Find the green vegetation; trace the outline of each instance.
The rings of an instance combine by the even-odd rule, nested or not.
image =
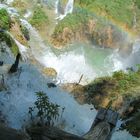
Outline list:
[[[6,43],[10,48],[13,54],[16,56],[19,51],[18,47],[17,46],[13,40],[8,34],[4,33],[0,33],[0,42],[3,41],[7,42]]]
[[[55,29],[54,34],[55,35],[56,35],[60,33],[62,33],[64,28],[67,27],[73,31],[75,31],[75,30],[80,28],[81,26],[86,25],[87,22],[90,16],[87,10],[82,9],[79,7],[76,12],[72,14],[68,14],[64,19],[59,22]]]
[[[105,92],[107,92],[111,91],[113,94],[117,92],[117,93],[121,94],[125,93],[131,89],[136,87],[140,85],[140,70],[139,70],[136,72],[134,72],[130,70],[128,73],[123,72],[125,71],[120,71],[114,72],[112,76],[108,76],[95,79],[92,83],[87,86],[88,90],[90,87],[90,91],[93,93],[97,92],[98,94],[98,90],[100,92],[103,90],[109,90]],[[105,86],[110,86],[110,88],[108,89],[102,89],[102,87],[107,87]]]
[[[29,107],[29,113],[31,117],[32,122],[33,120],[33,112],[37,114],[36,115],[35,119],[39,118],[39,123],[41,123],[41,125],[47,124],[48,125],[52,125],[54,124],[54,120],[56,120],[59,116],[59,108],[60,106],[56,104],[50,102],[48,96],[43,92],[38,92],[36,93],[37,97],[37,101],[34,102],[35,107],[34,105],[34,107]]]
[[[0,9],[0,28],[5,30],[9,30],[10,26],[10,18],[8,12],[7,13],[6,9]]]
[[[88,102],[92,102],[98,109],[99,106],[106,107],[110,107],[114,109],[118,109],[120,106],[116,105],[118,104],[112,106],[112,105],[114,101],[119,102],[118,99],[121,98],[125,101],[130,100],[128,99],[134,100],[138,97],[140,96],[136,90],[136,88],[139,92],[140,86],[140,70],[136,71],[138,72],[128,71],[130,72],[126,73],[122,71],[114,72],[115,73],[111,76],[101,77],[96,79],[91,83],[85,86],[85,92],[88,93],[87,98],[86,96]]]
[[[82,7],[87,9],[87,10],[95,13],[102,16],[106,16],[107,18],[112,19],[118,22],[125,24],[130,27],[132,27],[134,15],[134,11],[136,10],[136,6],[140,7],[140,4],[139,0],[136,0],[136,3],[135,0],[111,0],[113,1],[107,0],[85,0],[87,1],[81,0],[77,0],[76,3],[76,4],[81,6]],[[140,9],[139,10],[140,12]]]
[[[117,71],[119,72],[114,72],[113,76],[112,77],[117,83],[118,87],[117,87],[120,91],[124,91],[128,90],[128,89],[139,85],[140,83],[140,72],[138,71],[139,72],[134,72],[130,71],[127,73],[122,72],[124,71]]]
[[[139,14],[140,12],[140,4],[139,0],[111,0],[113,1],[107,0],[77,0],[76,2],[75,0],[75,5],[73,13],[67,16],[61,21],[59,23],[56,27],[55,32],[54,30],[54,35],[58,35],[57,34],[62,32],[65,27],[67,27],[72,30],[78,30],[79,28],[80,27],[87,24],[88,19],[98,19],[97,28],[103,27],[106,23],[107,20],[115,21],[115,22],[120,24],[129,29],[130,29],[135,25],[133,24],[137,24],[137,28],[139,28],[140,18]],[[134,16],[136,16],[137,22],[138,23],[134,23]],[[137,13],[136,15],[134,14]]]
[[[39,6],[35,8],[32,18],[30,19],[30,23],[35,27],[38,29],[42,28],[44,24],[45,26],[48,22],[49,24],[49,20],[48,17],[41,7]]]

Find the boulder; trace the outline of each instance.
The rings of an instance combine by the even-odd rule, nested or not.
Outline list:
[[[57,72],[56,71],[54,68],[45,68],[42,70],[43,74],[44,74],[51,77],[56,77],[57,76]]]

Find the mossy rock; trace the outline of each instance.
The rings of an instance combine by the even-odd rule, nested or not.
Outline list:
[[[0,33],[0,43],[2,41],[6,42],[7,46],[11,49],[12,53],[16,56],[19,51],[18,47],[17,46],[13,40],[8,34],[4,33]]]
[[[56,71],[54,68],[45,68],[42,70],[43,74],[44,74],[51,77],[56,77],[57,76],[57,72]]]
[[[9,30],[10,28],[10,26],[11,22],[10,17],[7,11],[5,10],[7,9],[0,9],[0,29]]]

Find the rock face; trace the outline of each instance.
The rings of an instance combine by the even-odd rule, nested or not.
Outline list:
[[[29,135],[31,136],[32,140],[85,140],[85,139],[69,133],[63,131],[59,129],[54,127],[49,127],[45,126],[43,127],[35,127],[28,130]]]
[[[140,79],[139,78],[139,72],[133,73],[134,74],[138,74],[134,79],[138,79],[132,83],[133,79],[129,79],[129,75],[123,75],[122,73],[121,77],[119,77],[119,73],[116,74],[117,79],[113,78],[116,76],[111,77],[107,77],[96,79],[94,82],[84,86],[77,84],[67,84],[62,86],[64,90],[66,90],[72,94],[73,94],[75,98],[79,103],[84,104],[86,103],[93,104],[96,109],[100,108],[101,107],[106,108],[110,108],[116,111],[120,114],[121,118],[128,120],[124,126],[124,128],[128,130],[131,134],[135,136],[140,137],[140,120],[139,122],[140,114],[140,88],[139,83]],[[128,78],[128,82],[125,78],[123,80],[123,76],[127,78]],[[129,84],[127,86],[123,83],[125,83]],[[127,87],[123,87],[123,86],[125,86]]]
[[[65,45],[76,41],[77,42],[90,42],[95,45],[102,47],[109,48],[122,48],[122,46],[126,50],[130,48],[132,44],[126,38],[125,33],[112,24],[101,23],[99,20],[95,19],[90,19],[83,23],[79,24],[78,28],[74,29],[73,29],[70,27],[61,27],[61,24],[65,24],[65,19],[59,26],[59,23],[56,27],[56,29],[60,27],[61,31],[57,32],[52,35],[52,43],[53,43],[55,47],[60,48]]]
[[[0,125],[0,140],[30,140],[30,138],[25,134],[24,133],[11,128],[10,128]]]

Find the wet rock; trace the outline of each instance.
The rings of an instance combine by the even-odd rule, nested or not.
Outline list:
[[[48,88],[53,88],[58,87],[53,83],[47,83]]]
[[[78,103],[83,104],[85,103],[86,99],[86,93],[84,89],[84,86],[81,85],[76,83],[68,83],[66,84],[62,84],[61,86],[63,90],[67,91],[73,95],[74,97],[78,102]]]
[[[19,58],[20,60],[21,55],[18,53],[16,57],[15,63],[12,65],[9,71],[9,73],[13,73],[17,72],[19,63]]]
[[[3,61],[0,61],[0,66],[4,65],[3,64]]]
[[[44,74],[51,77],[56,77],[57,76],[57,72],[56,71],[54,68],[45,68],[42,70],[43,74]]]
[[[0,140],[30,140],[30,139],[26,134],[15,129],[9,128],[5,126],[1,125],[0,126]]]

